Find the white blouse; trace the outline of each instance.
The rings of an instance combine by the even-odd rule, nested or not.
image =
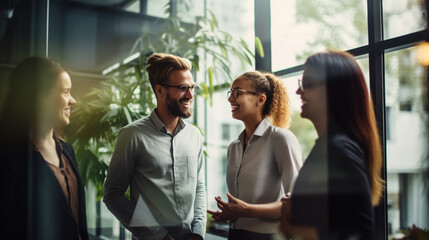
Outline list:
[[[287,192],[291,191],[293,183],[297,176],[302,163],[302,153],[301,148],[295,136],[291,131],[277,127],[272,125],[268,119],[264,119],[258,126],[247,144],[244,152],[243,150],[245,130],[240,134],[238,139],[231,143],[228,149],[227,180],[227,184],[230,194],[250,204],[258,204],[279,201]],[[234,229],[241,229],[254,232],[268,234],[277,232],[279,221],[254,218],[240,218],[235,221],[230,223],[230,227]]]

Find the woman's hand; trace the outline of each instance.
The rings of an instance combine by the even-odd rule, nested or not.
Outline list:
[[[282,205],[281,210],[280,227],[279,227],[281,231],[286,237],[290,237],[291,233],[290,232],[291,225],[290,224],[291,204],[291,199],[289,194],[286,195],[286,196],[281,199],[281,201]]]
[[[207,212],[211,214],[213,219],[218,222],[228,222],[233,220],[235,219],[229,219],[223,212],[219,211],[217,211],[207,210]]]
[[[224,202],[220,197],[215,197],[216,202],[217,200],[217,204],[218,208],[222,211],[217,211],[207,210],[208,213],[212,214],[212,217],[217,221],[221,222],[225,222],[232,221],[240,217],[251,217],[250,211],[249,204],[239,199],[232,196],[231,194],[227,193],[227,196],[229,200],[229,204],[228,202]]]
[[[291,210],[291,197],[289,193],[287,193],[281,200],[282,206],[281,211],[282,209],[282,219],[284,215],[288,220],[290,220]]]
[[[291,198],[289,194],[288,194],[283,198],[281,200],[282,206],[281,210],[280,227],[279,225],[280,230],[286,238],[287,239],[295,237],[299,237],[300,239],[313,240],[319,240],[318,233],[317,235],[317,230],[315,227],[311,227],[294,225],[293,226],[290,222],[291,218]]]
[[[225,202],[219,197],[215,197],[216,202],[217,200],[217,205],[222,212],[231,219],[236,219],[242,217],[252,217],[250,212],[250,205],[247,203],[239,199],[232,196],[231,194],[227,193],[227,196],[229,200],[229,203]]]

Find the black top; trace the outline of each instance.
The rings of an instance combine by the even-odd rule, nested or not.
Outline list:
[[[39,152],[34,150],[33,146],[30,141],[26,147],[8,147],[2,146],[0,156],[2,166],[1,183],[1,189],[2,195],[0,204],[1,210],[1,215],[3,219],[1,226],[2,230],[0,232],[3,239],[26,239],[55,240],[59,239],[72,240],[78,240],[80,235],[82,240],[88,239],[86,220],[85,194],[83,184],[79,175],[73,149],[69,144],[60,140],[56,141],[57,153],[61,155],[61,151],[69,162],[77,179],[78,203],[78,211],[79,226],[78,226],[65,196],[59,182],[50,168]]]
[[[297,225],[311,226],[316,227],[320,239],[336,239],[340,240],[347,239],[373,239],[374,214],[371,199],[371,191],[367,159],[366,154],[356,141],[348,136],[342,130],[332,130],[319,138],[301,169],[292,193],[291,223]]]

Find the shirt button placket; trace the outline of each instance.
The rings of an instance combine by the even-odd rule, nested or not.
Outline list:
[[[175,151],[175,137],[172,137],[171,143],[172,145],[172,157],[173,161],[174,181],[174,188],[176,199],[176,208],[180,216],[182,205],[180,190],[179,188],[180,182],[180,169],[178,169],[178,161],[181,159],[175,159],[174,156],[176,156]]]

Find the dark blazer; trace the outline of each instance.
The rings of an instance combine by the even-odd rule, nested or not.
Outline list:
[[[57,153],[61,151],[69,161],[76,176],[78,188],[79,228],[78,226],[59,183],[54,174],[39,152],[35,151],[31,143],[24,147],[4,147],[0,153],[1,164],[5,167],[2,170],[2,194],[0,207],[2,211],[1,215],[5,223],[1,227],[0,236],[5,239],[76,240],[80,234],[82,240],[88,240],[86,217],[85,198],[84,187],[78,171],[74,152],[71,145],[61,140],[57,141]]]

